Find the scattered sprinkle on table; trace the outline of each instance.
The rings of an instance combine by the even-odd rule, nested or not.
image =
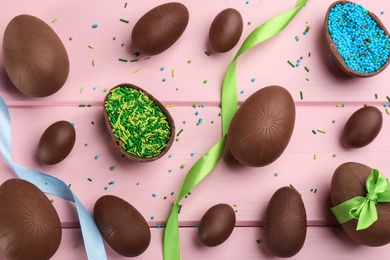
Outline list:
[[[115,168],[115,166],[110,166],[109,169],[111,171],[113,171]]]
[[[325,134],[326,132],[322,130],[318,129],[317,128],[317,132]]]
[[[287,62],[293,69],[295,66],[289,59]]]
[[[157,196],[156,193],[153,193],[152,196],[155,197]]]
[[[92,182],[92,179],[91,178],[87,178],[88,181]]]
[[[185,167],[183,163],[181,166],[180,164],[180,168],[183,169]]]
[[[120,21],[125,23],[129,23],[129,21],[121,18]]]
[[[207,51],[203,52],[208,56],[211,56],[211,53]]]
[[[92,28],[98,28],[98,24],[96,23],[92,25]]]
[[[52,21],[52,23],[55,23],[58,19],[59,18],[54,18]]]
[[[313,135],[314,134],[316,134],[318,133],[314,130],[312,130]]]

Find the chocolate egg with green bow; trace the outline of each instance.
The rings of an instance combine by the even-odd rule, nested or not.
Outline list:
[[[123,155],[132,160],[139,162],[148,162],[156,160],[160,158],[167,153],[173,142],[175,135],[175,128],[174,121],[168,110],[153,96],[139,87],[131,84],[124,83],[116,86],[109,91],[104,100],[104,116],[106,125],[109,131],[110,136]]]
[[[339,166],[334,172],[331,183],[331,195],[332,207],[334,207],[357,196],[361,196],[365,198],[367,195],[366,184],[367,179],[373,169],[370,167],[360,163],[354,162],[348,162]],[[341,225],[344,230],[350,238],[360,244],[373,247],[383,246],[390,242],[390,202],[377,202],[376,207],[378,218],[374,223],[365,229],[357,230],[358,219],[352,219],[342,224]],[[368,197],[373,198],[378,195],[368,195]]]

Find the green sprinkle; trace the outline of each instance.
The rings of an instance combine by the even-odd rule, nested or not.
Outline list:
[[[181,129],[177,134],[178,137],[183,131],[183,129]]]
[[[203,82],[203,84],[206,84],[208,81],[206,78]]]
[[[262,241],[258,239],[256,240],[257,244],[260,244]]]
[[[105,109],[116,139],[121,141],[123,150],[135,156],[143,158],[151,158],[161,153],[165,148],[171,136],[171,129],[166,115],[159,106],[158,106],[143,92],[127,86],[121,86],[111,91],[107,98],[105,105]]]
[[[92,60],[92,66],[95,66],[95,60]]]
[[[51,199],[50,202],[53,203],[54,203],[54,199]]]
[[[295,66],[292,62],[288,60],[287,62],[293,69]]]
[[[212,54],[207,51],[203,52],[208,56],[209,56],[211,55]]]
[[[113,171],[115,168],[115,166],[110,166],[109,169],[111,171]]]
[[[124,62],[128,62],[128,60],[126,59],[119,58],[119,61]]]
[[[251,25],[251,21],[248,21],[248,25]]]
[[[129,21],[124,19],[120,19],[120,21],[125,23],[129,23]]]
[[[79,107],[85,107],[87,105],[83,104],[79,104]]]
[[[325,134],[326,132],[322,130],[318,129],[317,128],[317,132]]]
[[[180,168],[183,169],[185,167],[183,163],[181,166],[180,164]]]
[[[378,99],[378,95],[376,93],[375,95],[375,99]]]
[[[311,133],[316,134],[316,131],[314,130],[311,131],[313,132]]]
[[[139,60],[137,59],[134,59],[130,60],[130,62],[137,62]]]
[[[273,175],[276,177],[279,175],[277,172]]]
[[[308,56],[309,57],[311,57],[311,53],[309,51]]]
[[[104,87],[103,92],[107,92],[108,90],[109,89],[105,88]]]
[[[315,153],[313,156],[314,160],[318,159],[317,158],[317,155]]]
[[[332,157],[335,158],[336,156],[336,154],[333,154]]]
[[[80,95],[84,90],[86,88],[82,87],[80,89]]]
[[[181,139],[177,138],[174,140],[178,141]]]
[[[386,96],[387,99],[390,103],[390,97],[388,96]]]
[[[70,38],[69,36],[69,40],[72,41],[73,39],[72,35]]]
[[[71,184],[69,184],[68,187],[71,188]]]
[[[332,120],[332,123],[335,123],[336,121],[337,120]]]
[[[188,60],[187,63],[190,64],[192,63],[192,60]]]
[[[303,94],[301,90],[300,92],[300,97],[302,101],[303,99]]]
[[[309,70],[305,65],[304,69],[308,72],[309,72]]]
[[[116,37],[114,35],[113,40],[116,40]]]
[[[302,196],[301,193],[299,193],[299,191],[291,184],[290,183],[290,187],[294,189],[294,190],[298,192],[300,196]]]
[[[140,52],[136,52],[132,55],[135,57],[138,57],[140,54]]]
[[[92,182],[92,179],[90,178],[86,179],[91,182]]]
[[[182,204],[179,204],[178,210],[178,214],[180,214],[182,208]]]
[[[127,6],[127,1],[124,5],[124,8],[128,7]]]
[[[87,107],[91,107],[92,105],[91,104],[87,104]]]
[[[52,21],[52,23],[55,23],[58,19],[59,18],[54,18]]]
[[[310,79],[308,78],[306,78],[306,81],[310,81]]]
[[[193,108],[196,108],[198,106],[195,104],[193,104]]]
[[[171,192],[171,196],[174,195],[174,192]]]

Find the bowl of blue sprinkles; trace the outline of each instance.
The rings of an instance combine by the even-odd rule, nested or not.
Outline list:
[[[328,9],[325,20],[325,35],[332,55],[335,61],[343,71],[349,75],[357,77],[371,77],[383,71],[389,65],[390,45],[390,39],[388,31],[378,17],[373,13],[364,8],[362,5],[348,1],[335,1]]]

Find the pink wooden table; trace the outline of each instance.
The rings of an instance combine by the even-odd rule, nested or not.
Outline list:
[[[12,17],[23,13],[37,16],[50,25],[62,40],[68,52],[71,65],[69,78],[62,89],[50,97],[37,99],[24,96],[13,87],[6,75],[0,52],[0,94],[9,106],[11,115],[13,159],[19,164],[51,174],[65,181],[90,212],[96,200],[102,195],[111,194],[121,197],[136,207],[147,220],[152,230],[151,246],[137,259],[162,259],[162,238],[164,229],[157,226],[166,223],[175,196],[186,173],[201,155],[221,138],[221,125],[219,114],[220,93],[223,75],[239,46],[224,54],[213,53],[208,57],[204,52],[209,51],[208,30],[216,14],[228,7],[236,8],[244,18],[244,30],[240,42],[256,27],[271,18],[294,7],[296,0],[265,1],[261,0],[181,0],[190,11],[190,21],[184,34],[174,46],[165,52],[146,61],[142,55],[137,62],[121,62],[117,59],[133,59],[130,36],[134,24],[145,12],[164,1],[106,0],[84,1],[68,0],[4,1],[0,13],[0,36]],[[183,207],[180,216],[181,259],[274,259],[261,242],[264,215],[269,199],[278,188],[293,184],[302,195],[308,218],[308,232],[305,245],[295,259],[384,259],[390,252],[390,245],[373,248],[358,245],[348,238],[330,213],[329,185],[333,172],[341,164],[348,161],[356,161],[379,169],[389,178],[390,139],[386,132],[390,125],[390,118],[383,105],[388,103],[390,71],[386,70],[374,78],[356,79],[345,77],[328,57],[329,52],[324,43],[323,29],[324,15],[332,0],[311,0],[282,33],[242,55],[238,62],[238,87],[240,103],[259,88],[271,85],[280,85],[289,90],[296,102],[297,120],[291,141],[284,153],[274,164],[260,168],[249,168],[236,163],[227,151],[213,172],[182,201]],[[107,90],[125,81],[142,87],[169,107],[176,124],[176,131],[183,130],[166,156],[154,162],[145,164],[131,162],[121,156],[108,136],[104,123],[102,102]],[[346,150],[340,145],[339,138],[344,125],[349,116],[364,104],[376,105],[383,113],[384,121],[382,131],[374,142],[362,149]],[[223,245],[208,249],[199,242],[195,226],[207,209],[217,203],[228,203],[237,210],[237,225],[229,239]],[[37,144],[42,133],[51,124],[60,120],[67,120],[75,124],[77,136],[75,146],[68,158],[57,165],[49,166],[40,164],[37,159]],[[63,237],[61,245],[53,259],[87,259],[74,205],[58,198],[53,199],[63,225]],[[359,0],[361,4],[378,15],[385,25],[390,29],[390,2],[377,0]],[[0,159],[0,183],[15,176]],[[107,246],[108,259],[124,259]],[[293,68],[286,61],[294,62],[302,56],[301,66]],[[302,34],[308,24],[311,28],[307,35]],[[346,104],[343,109],[335,106],[342,103]],[[201,116],[204,120],[200,125],[196,124]],[[313,134],[312,129],[326,132]],[[79,107],[81,103],[92,107]],[[96,22],[99,28],[91,28]],[[129,23],[120,22],[125,18]]]

